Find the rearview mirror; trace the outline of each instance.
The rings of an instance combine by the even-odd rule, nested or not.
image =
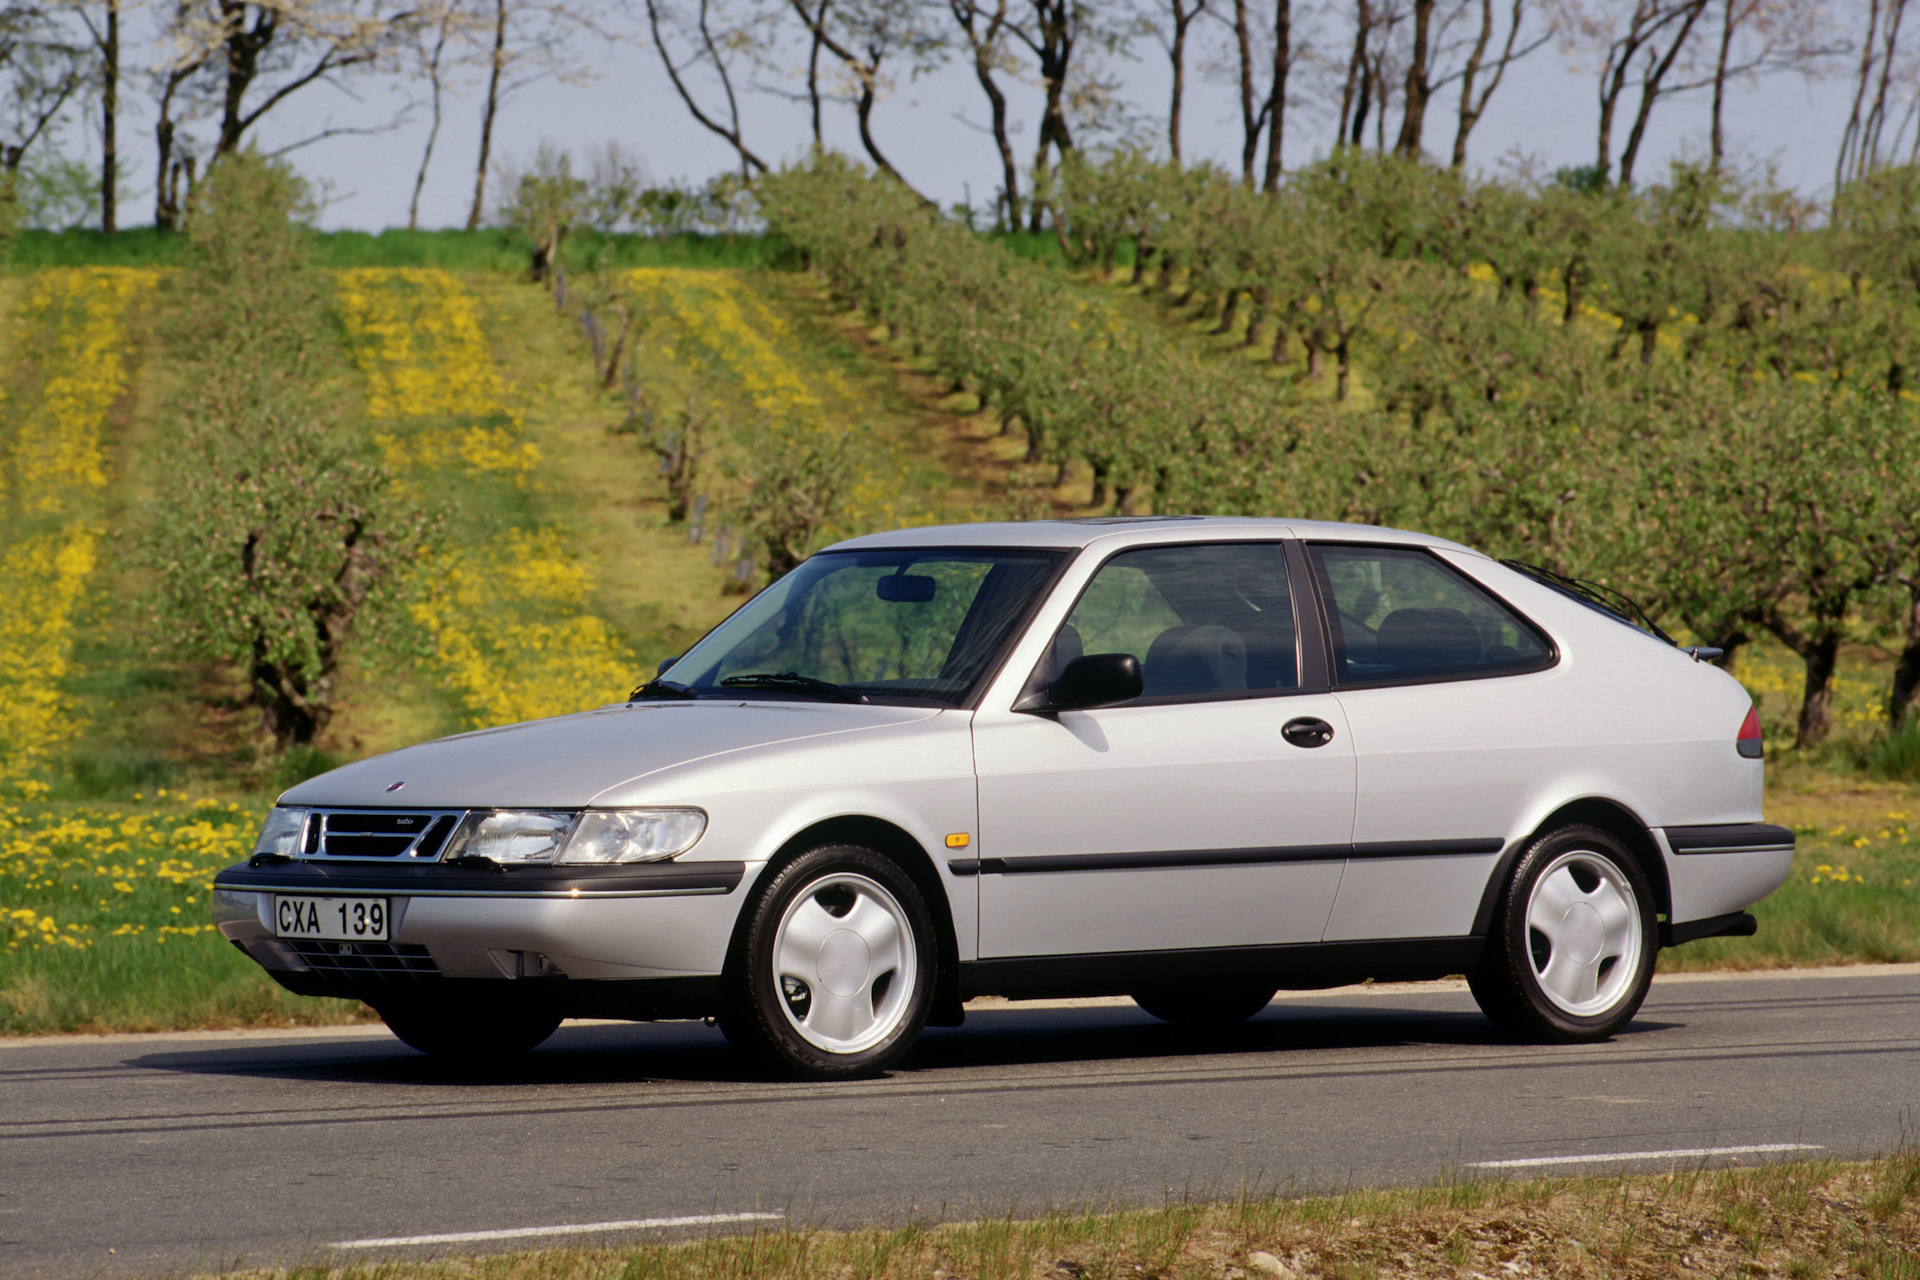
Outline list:
[[[1016,706],[1016,710],[1053,711],[1071,709],[1090,709],[1129,701],[1140,696],[1145,688],[1139,661],[1132,653],[1088,654],[1071,661],[1045,690]]]
[[[937,582],[933,576],[901,574],[896,574],[880,577],[876,582],[876,595],[882,600],[893,603],[926,603],[934,598]]]

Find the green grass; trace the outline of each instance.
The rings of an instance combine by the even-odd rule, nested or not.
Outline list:
[[[212,876],[245,856],[269,801],[264,797],[213,799],[171,791],[137,792],[126,803],[80,803],[46,800],[38,787],[17,787],[0,801],[0,1036],[68,1031],[123,1031],[337,1022],[364,1017],[357,1005],[288,996],[228,944],[208,921]]]
[[[1905,1145],[1876,1160],[1787,1162],[1744,1169],[1677,1168],[1665,1175],[1505,1180],[1454,1176],[1423,1187],[1297,1195],[1291,1187],[1223,1195],[1187,1194],[1148,1210],[1097,1203],[948,1221],[950,1206],[919,1205],[903,1225],[834,1233],[796,1225],[680,1242],[555,1249],[497,1255],[361,1261],[337,1255],[284,1270],[249,1273],[301,1280],[904,1280],[1255,1280],[1265,1276],[1342,1280],[1386,1276],[1550,1276],[1560,1280],[1651,1280],[1679,1275],[1850,1275],[1866,1280],[1913,1280],[1920,1225],[1914,1205],[1920,1163]]]
[[[436,267],[457,272],[526,273],[531,261],[531,242],[520,233],[495,228],[410,231],[394,228],[375,233],[350,230],[314,233],[315,258],[323,267]],[[762,235],[707,235],[690,233],[659,237],[628,234],[605,235],[585,229],[570,236],[562,248],[561,263],[573,271],[651,266],[684,266],[747,269],[769,268],[789,257],[788,247],[779,238]],[[93,230],[23,231],[4,247],[3,262],[14,270],[93,265],[165,266],[177,263],[185,238],[150,227],[129,228],[109,236]]]

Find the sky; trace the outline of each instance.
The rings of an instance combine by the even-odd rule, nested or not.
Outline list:
[[[737,164],[730,147],[695,123],[676,96],[654,49],[641,42],[578,36],[572,48],[591,73],[586,83],[535,82],[508,100],[496,125],[495,159],[523,164],[543,141],[585,156],[612,141],[640,158],[653,180],[699,182]],[[911,184],[945,206],[966,200],[984,210],[999,185],[998,153],[985,129],[986,103],[968,67],[955,62],[925,77],[896,84],[874,111],[874,129],[882,149]],[[1598,112],[1595,75],[1553,45],[1513,67],[1471,139],[1470,166],[1491,173],[1524,157],[1540,171],[1593,162]],[[1735,88],[1728,110],[1730,151],[1740,165],[1773,165],[1780,181],[1812,196],[1828,188],[1852,90],[1843,77],[1813,82],[1783,74]],[[289,156],[323,191],[322,226],[370,231],[404,224],[428,124],[425,109],[416,109],[410,121],[388,132],[325,139]],[[422,227],[463,225],[473,193],[481,102],[476,83],[445,100],[445,117],[420,204]],[[405,107],[406,93],[391,82],[364,80],[342,87],[314,85],[268,116],[258,133],[269,151],[333,125],[385,122]],[[1236,89],[1191,58],[1184,149],[1189,161],[1209,157],[1237,168],[1240,124]],[[742,98],[747,144],[772,164],[801,157],[811,139],[806,102],[749,90]],[[1709,105],[1704,94],[1662,103],[1655,113],[1636,177],[1654,178],[1670,157],[1706,154]],[[1162,139],[1169,75],[1161,48],[1148,38],[1137,43],[1135,60],[1112,60],[1133,115]],[[120,128],[123,152],[132,162],[132,198],[124,201],[124,224],[152,221],[152,107],[139,93],[131,91]],[[1289,168],[1327,153],[1338,103],[1323,108],[1311,95],[1293,111],[1282,156]],[[1035,83],[1010,83],[1016,152],[1029,161],[1042,96]],[[827,145],[860,155],[852,107],[830,102],[825,125]],[[1444,95],[1429,111],[1427,149],[1445,155],[1452,143],[1452,102]]]

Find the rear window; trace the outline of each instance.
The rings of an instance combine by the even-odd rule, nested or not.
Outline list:
[[[1308,547],[1329,612],[1335,680],[1346,685],[1452,677],[1468,678],[1533,670],[1551,663],[1553,651],[1538,631],[1473,583],[1426,552],[1412,549],[1322,544]]]

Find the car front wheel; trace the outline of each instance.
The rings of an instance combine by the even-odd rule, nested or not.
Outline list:
[[[909,876],[894,862],[862,847],[839,845],[812,849],[776,871],[755,897],[731,968],[729,1006],[720,1023],[729,1040],[784,1072],[823,1080],[882,1072],[907,1052],[924,1024],[930,1008],[936,965],[932,922],[925,900]]]
[[[1538,839],[1516,862],[1498,905],[1483,960],[1468,979],[1479,1006],[1502,1030],[1525,1038],[1569,1041],[1605,1039],[1629,1022],[1647,994],[1653,972],[1657,941],[1652,893],[1638,863],[1615,837],[1595,827],[1579,825],[1558,829]]]

